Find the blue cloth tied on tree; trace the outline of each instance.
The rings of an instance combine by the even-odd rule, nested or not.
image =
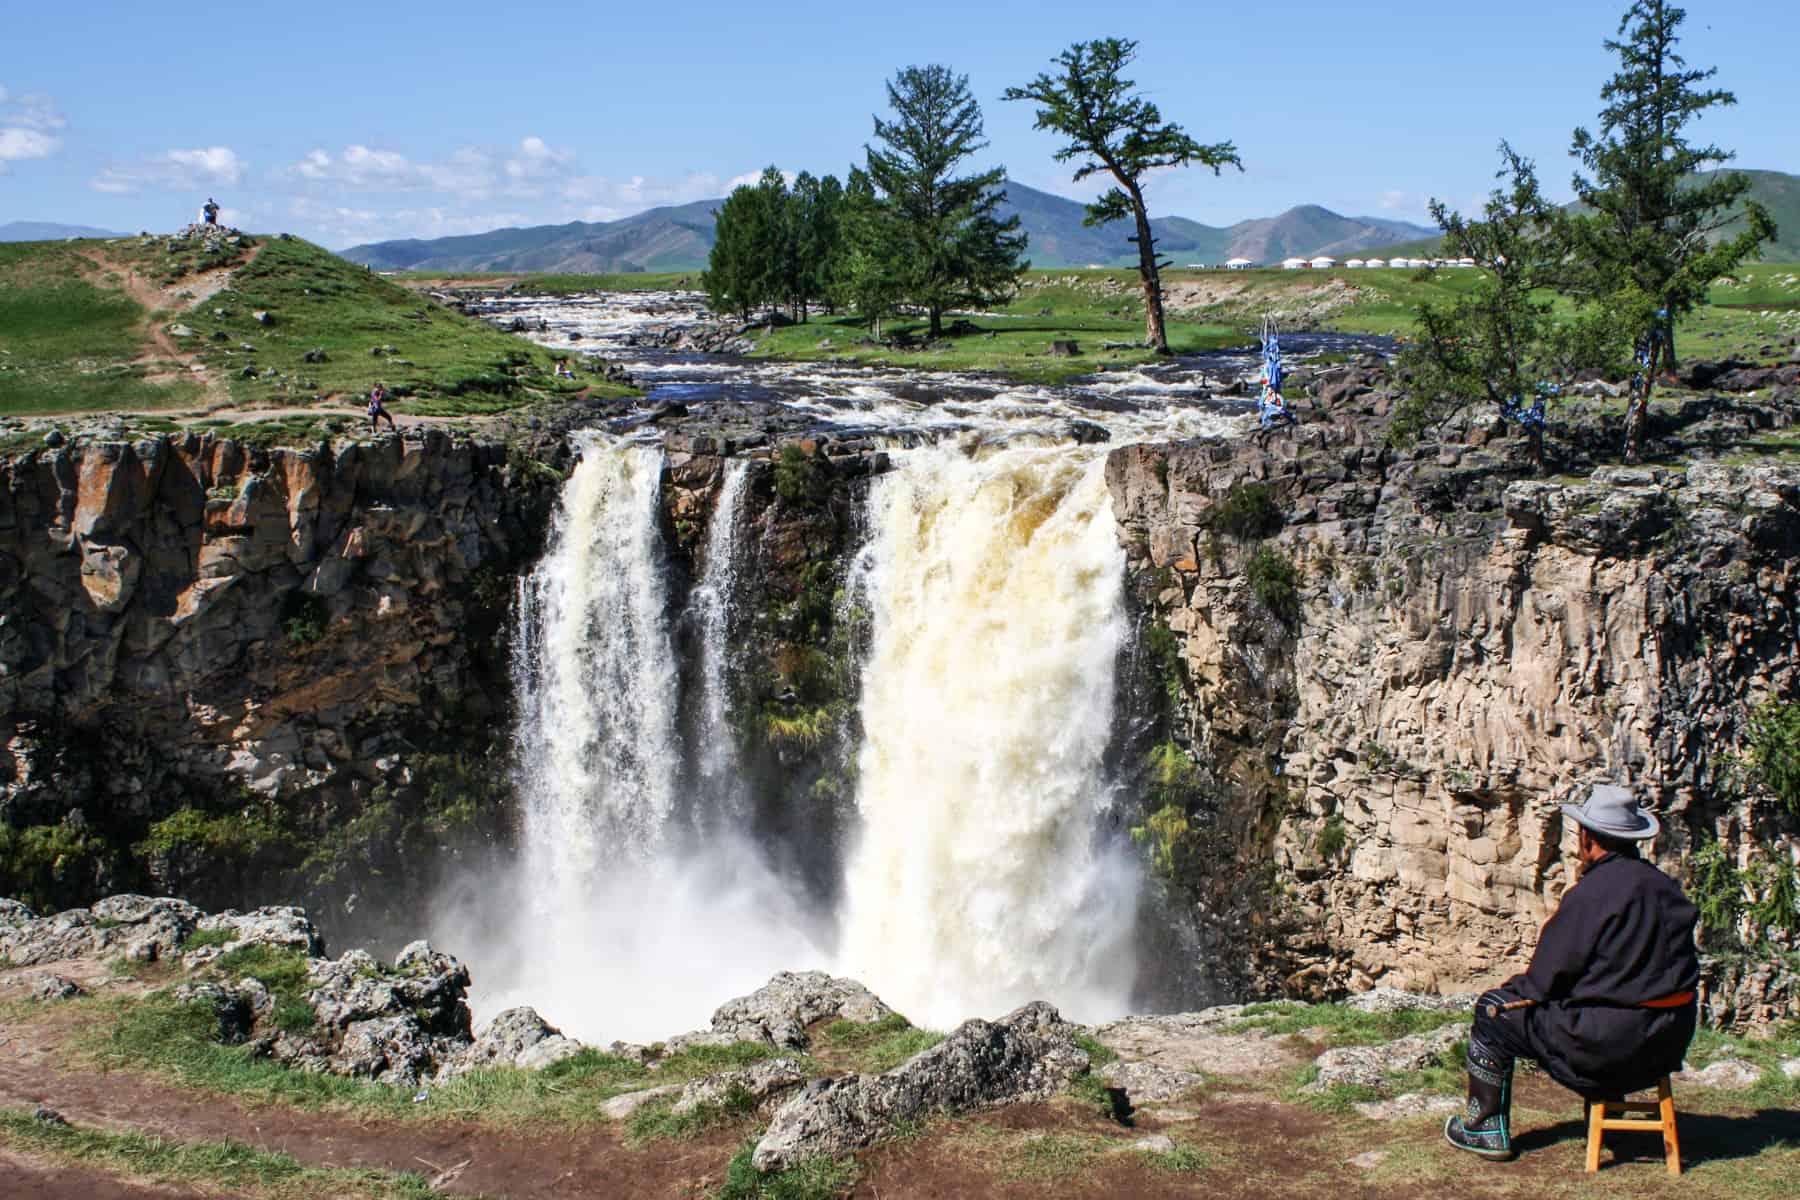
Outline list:
[[[1546,406],[1548,398],[1560,395],[1560,389],[1554,385],[1541,382],[1536,386],[1536,400],[1529,409],[1525,408],[1521,398],[1515,395],[1503,404],[1500,415],[1502,422],[1513,421],[1526,431],[1542,431],[1546,425]]]
[[[1280,391],[1283,373],[1278,331],[1272,321],[1265,318],[1262,335],[1263,377],[1261,394],[1259,398],[1259,417],[1261,429],[1268,430],[1282,423],[1297,425],[1299,420],[1286,406]]]

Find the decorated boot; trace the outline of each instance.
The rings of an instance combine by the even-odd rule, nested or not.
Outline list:
[[[1444,1136],[1451,1145],[1486,1158],[1504,1160],[1514,1157],[1510,1134],[1511,1087],[1513,1064],[1489,1053],[1478,1043],[1471,1041],[1467,1064],[1469,1075],[1468,1094],[1464,1113],[1449,1117],[1444,1128]]]

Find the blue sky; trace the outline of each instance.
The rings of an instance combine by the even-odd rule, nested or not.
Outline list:
[[[1345,213],[1422,220],[1429,195],[1469,207],[1489,187],[1501,136],[1535,159],[1553,192],[1567,192],[1569,131],[1592,120],[1622,2],[1511,0],[1501,3],[1208,3],[1144,0],[1103,16],[1092,3],[741,3],[632,4],[531,2],[143,4],[14,2],[0,22],[0,220],[50,220],[131,230],[175,228],[211,193],[241,228],[291,231],[336,247],[370,239],[475,232],[503,225],[614,219],[652,206],[714,197],[766,164],[840,174],[861,155],[888,76],[903,64],[940,62],[969,75],[993,144],[983,156],[1026,184],[1081,198],[1026,105],[999,102],[1003,88],[1029,80],[1072,40],[1112,35],[1141,40],[1133,76],[1168,116],[1203,141],[1235,140],[1245,173],[1171,172],[1151,184],[1152,211],[1220,225],[1315,202]],[[1738,152],[1738,166],[1800,171],[1790,49],[1800,42],[1800,4],[1755,0],[1693,1],[1682,47],[1691,64],[1715,66],[1740,105],[1708,115],[1698,133]]]

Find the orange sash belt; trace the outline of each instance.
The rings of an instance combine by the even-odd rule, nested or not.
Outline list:
[[[1696,998],[1693,990],[1674,992],[1669,995],[1640,1003],[1640,1007],[1651,1009],[1672,1009],[1685,1006],[1693,1002]]]

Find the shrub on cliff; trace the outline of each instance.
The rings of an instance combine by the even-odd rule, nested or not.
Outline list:
[[[1291,562],[1277,550],[1266,546],[1259,548],[1248,564],[1246,574],[1254,595],[1274,615],[1285,624],[1293,625],[1300,617],[1300,602],[1297,571]]]
[[[811,508],[823,504],[829,489],[829,481],[818,460],[807,454],[796,444],[790,443],[783,446],[775,465],[775,489],[778,496],[786,503],[802,508]]]
[[[1800,817],[1800,703],[1782,704],[1771,700],[1756,710],[1750,721],[1750,761],[1762,785],[1775,795],[1790,813]]]
[[[1272,536],[1280,531],[1284,523],[1282,513],[1264,484],[1241,484],[1231,488],[1213,510],[1211,520],[1212,529],[1241,541],[1253,541]]]

